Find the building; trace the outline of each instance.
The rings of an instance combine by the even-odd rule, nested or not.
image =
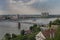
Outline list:
[[[55,29],[59,27],[60,25],[51,25],[51,28]]]
[[[49,13],[47,12],[43,12],[42,11],[41,16],[49,16]]]
[[[39,32],[36,36],[36,40],[45,40],[46,39],[42,32]]]
[[[31,34],[32,33],[31,30],[25,30],[25,34]]]
[[[43,31],[42,30],[43,35],[47,38],[54,38],[56,30],[52,29],[48,29]]]
[[[36,40],[45,40],[47,38],[54,38],[55,36],[56,30],[51,28],[52,29],[50,29],[46,27],[47,28],[43,27],[42,27],[40,32],[36,35]]]
[[[15,15],[9,17],[11,18],[9,19],[13,20],[17,20],[19,18]]]

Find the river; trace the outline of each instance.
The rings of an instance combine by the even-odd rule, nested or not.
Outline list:
[[[3,21],[5,22],[0,22],[0,40],[4,35],[4,34],[9,33],[13,34],[11,33],[20,34],[20,31],[20,30],[24,29],[24,30],[28,30],[30,26],[34,25],[33,24],[29,24],[21,23],[21,28],[22,29],[18,30],[17,26],[18,27],[17,21],[16,23],[14,22],[7,22]],[[39,23],[48,24],[50,22],[48,21],[52,21],[58,18],[39,18],[41,19],[36,19],[36,22]],[[31,20],[23,20],[21,21],[28,22],[33,22],[33,20],[29,19]]]

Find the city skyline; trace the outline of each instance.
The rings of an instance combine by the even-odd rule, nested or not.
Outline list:
[[[41,14],[41,12],[49,12],[51,14],[60,14],[60,0],[0,0],[0,14]]]

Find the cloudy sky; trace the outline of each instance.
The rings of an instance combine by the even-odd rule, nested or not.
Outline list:
[[[41,14],[41,12],[49,12],[51,14],[60,14],[60,0],[0,0],[0,14]]]

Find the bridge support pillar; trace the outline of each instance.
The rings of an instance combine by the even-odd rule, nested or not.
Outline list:
[[[19,21],[18,24],[18,29],[20,29],[21,25]]]

